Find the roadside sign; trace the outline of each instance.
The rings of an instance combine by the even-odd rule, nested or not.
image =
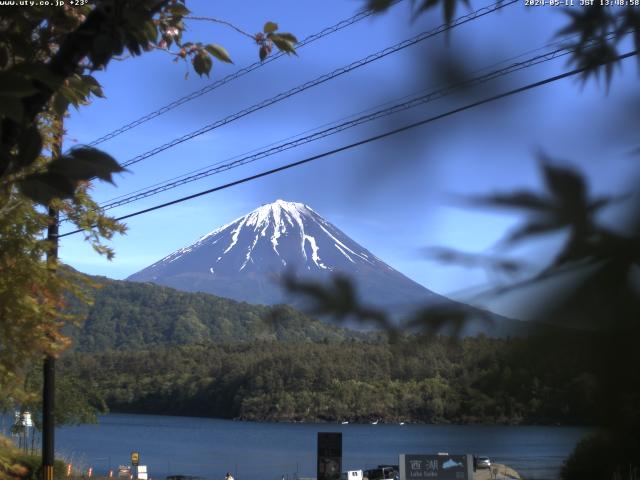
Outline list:
[[[139,452],[132,452],[131,455],[131,462],[133,466],[137,466],[139,463]]]
[[[443,454],[433,455],[401,454],[399,457],[400,480],[473,480],[472,462],[471,455],[455,455]]]
[[[118,468],[118,477],[121,478],[130,478],[131,474],[129,466],[124,465],[120,465]]]
[[[139,465],[137,468],[137,479],[140,480],[148,480],[148,476],[147,467],[146,465]]]

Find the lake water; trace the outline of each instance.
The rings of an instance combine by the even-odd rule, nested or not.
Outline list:
[[[296,474],[300,477],[315,477],[317,431],[338,431],[343,433],[343,470],[375,467],[379,464],[397,464],[399,453],[472,453],[489,456],[493,461],[510,465],[528,479],[556,479],[564,459],[587,431],[583,428],[522,426],[388,425],[258,423],[187,417],[117,414],[101,416],[99,424],[58,428],[56,435],[56,453],[80,468],[93,467],[95,474],[105,474],[109,469],[128,463],[132,451],[140,452],[140,463],[147,465],[151,478],[163,478],[169,474],[192,474],[215,480],[222,480],[227,471],[232,472],[237,480],[268,480],[293,479]]]

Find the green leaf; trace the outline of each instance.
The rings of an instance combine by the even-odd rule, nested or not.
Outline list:
[[[88,88],[88,91],[97,97],[104,98],[104,94],[102,88],[100,84],[93,76],[89,75],[81,75],[82,81]]]
[[[181,16],[179,17],[185,16],[192,12],[185,6],[181,4],[171,4],[173,5],[168,6],[166,10],[174,16]]]
[[[77,183],[61,174],[50,172],[41,174],[35,174],[30,176],[18,183],[18,187],[23,194],[34,201],[43,205],[49,205],[51,201],[57,198],[63,199],[73,197]]]
[[[222,46],[214,44],[208,44],[205,48],[207,52],[208,52],[213,56],[219,60],[228,63],[233,63],[227,51]]]
[[[72,104],[76,109],[81,105],[87,103],[85,95],[77,88],[72,88],[63,86],[58,90],[57,94],[62,96],[66,99],[68,103]]]
[[[259,50],[259,56],[261,61],[265,61],[263,60],[269,55],[270,49],[266,44],[265,44],[261,46]]]
[[[52,105],[55,113],[60,116],[64,115],[67,111],[70,103],[68,99],[59,91],[53,97]]]
[[[277,34],[273,34],[269,36],[271,41],[275,44],[278,49],[288,54],[296,54],[295,48],[291,42],[283,38]]]
[[[277,35],[283,39],[293,44],[299,43],[296,37],[293,34],[289,33],[278,33]]]
[[[115,173],[123,172],[124,170],[113,157],[102,151],[91,147],[77,147],[72,149],[67,153],[59,158],[54,160],[49,166],[49,172],[59,174],[71,179],[74,181],[89,180],[95,177],[108,182],[113,183],[112,174]]]
[[[192,62],[194,69],[199,76],[205,74],[208,76],[212,66],[212,62],[211,57],[201,52],[200,52],[193,57]]]
[[[20,75],[12,71],[0,71],[0,91],[4,96],[25,97],[33,95],[40,91],[27,79],[22,75]]]
[[[272,33],[276,31],[278,29],[278,25],[274,22],[269,21],[267,22],[266,22],[263,28],[263,32],[269,34],[267,33]]]

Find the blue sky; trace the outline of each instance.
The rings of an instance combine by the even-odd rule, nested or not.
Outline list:
[[[601,84],[568,79],[425,126],[410,132],[320,160],[314,163],[128,220],[128,233],[111,241],[117,256],[111,263],[97,256],[79,235],[62,238],[60,253],[62,260],[87,273],[124,278],[227,222],[277,198],[306,203],[376,255],[411,278],[437,292],[462,298],[488,280],[485,271],[444,265],[423,258],[422,247],[444,246],[472,252],[496,253],[492,247],[521,218],[514,214],[468,208],[455,201],[456,196],[541,187],[535,153],[539,149],[585,170],[595,193],[615,191],[635,171],[635,160],[629,155],[638,129],[623,116],[631,107],[628,98],[637,81],[636,64],[628,60],[617,74],[608,96]],[[459,58],[470,72],[544,46],[566,19],[557,7],[527,7],[517,4],[428,40],[185,143],[135,165],[116,179],[117,187],[97,183],[93,192],[97,201],[104,201],[283,139],[389,101],[438,85],[442,80],[439,58]],[[362,22],[301,49],[298,57],[282,58],[100,146],[122,162],[159,145],[442,23],[439,9],[413,20],[406,0],[387,13]],[[159,51],[109,65],[107,70],[96,74],[108,97],[74,112],[67,121],[67,147],[91,141],[116,128],[257,60],[257,49],[250,40],[219,24],[190,22],[186,38],[225,45],[236,64],[215,63],[210,78],[199,78],[193,72],[185,79],[185,67]],[[464,95],[449,97],[401,114],[223,173],[111,211],[115,215],[122,215],[315,154],[454,108],[476,99],[566,70],[566,59],[559,59]],[[301,39],[356,13],[364,2],[341,0],[318,2],[299,1],[245,2],[199,0],[186,2],[193,14],[227,20],[250,32],[259,31],[266,20],[272,20]],[[518,257],[539,265],[551,256],[558,236],[499,253]],[[489,4],[472,1],[473,10]]]

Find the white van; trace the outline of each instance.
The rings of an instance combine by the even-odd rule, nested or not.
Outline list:
[[[351,471],[349,471],[341,473],[341,480],[363,480],[363,470],[355,470]]]

